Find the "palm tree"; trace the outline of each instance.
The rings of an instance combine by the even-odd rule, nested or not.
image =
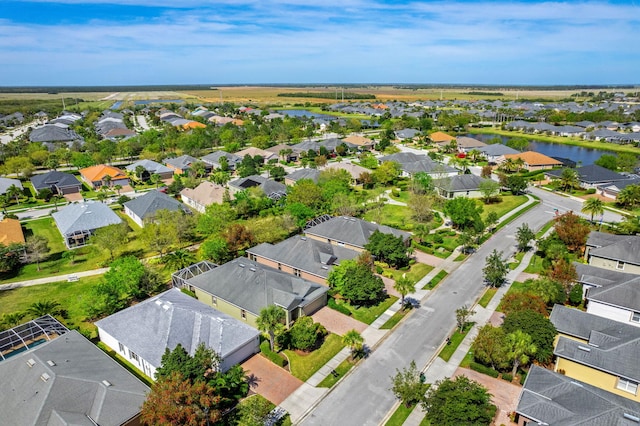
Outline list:
[[[155,184],[157,190],[160,180],[161,182],[161,177],[159,174],[155,173],[151,175],[150,178],[151,183]]]
[[[537,347],[532,342],[531,336],[521,330],[517,330],[512,333],[508,334],[506,338],[507,345],[508,351],[507,349],[508,356],[513,362],[512,377],[516,375],[518,367],[528,363],[531,355],[534,355],[537,351]]]
[[[114,189],[119,197],[120,194],[120,190],[122,190],[123,186],[118,184],[114,186]]]
[[[164,257],[165,268],[175,270],[179,270],[187,267],[195,263],[196,259],[194,255],[190,252],[186,250],[181,249],[169,254]]]
[[[364,346],[364,339],[360,333],[356,329],[352,329],[347,331],[343,337],[342,342],[351,349],[351,355],[355,358],[357,354],[361,352]]]
[[[280,308],[274,305],[270,305],[262,309],[256,321],[257,328],[261,331],[269,333],[270,343],[270,347],[273,352],[274,349],[275,331],[277,326],[283,322],[285,318],[285,312]]]
[[[102,178],[103,184],[104,186],[109,187],[112,180],[112,177],[110,175],[106,175]]]
[[[595,215],[600,215],[604,213],[604,205],[603,201],[598,198],[594,197],[586,199],[580,212],[586,213],[590,213],[591,218],[590,219],[592,223]]]
[[[35,317],[40,317],[48,314],[51,315],[59,315],[62,311],[61,307],[59,303],[54,301],[40,301],[32,303],[28,308],[26,312],[31,315]]]
[[[567,192],[567,189],[571,189],[577,187],[579,184],[579,180],[578,173],[572,169],[567,168],[562,171],[560,178],[560,185],[563,190]]]
[[[8,187],[5,193],[7,197],[11,197],[16,199],[15,200],[16,204],[19,204],[19,197],[21,193],[21,190],[15,185],[10,185],[12,186]]]
[[[8,314],[3,314],[0,318],[0,329],[11,328],[21,324],[22,320],[26,314],[25,312],[15,312]]]
[[[415,283],[411,279],[407,278],[403,275],[403,276],[395,281],[394,288],[399,293],[401,294],[401,305],[404,309],[405,297],[406,295],[414,291],[415,291]]]
[[[142,181],[143,174],[144,174],[146,170],[142,165],[138,165],[135,169],[135,175],[137,179],[137,180]]]

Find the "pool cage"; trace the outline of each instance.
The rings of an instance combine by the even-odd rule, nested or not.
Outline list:
[[[172,286],[179,288],[186,288],[192,291],[194,290],[187,285],[187,280],[216,268],[219,265],[205,260],[191,265],[172,274]]]
[[[18,353],[23,352],[36,346],[41,343],[52,340],[70,331],[65,326],[49,315],[46,315],[19,325],[11,329],[0,332],[0,361],[4,360]]]

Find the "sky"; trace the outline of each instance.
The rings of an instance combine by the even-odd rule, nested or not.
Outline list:
[[[640,83],[640,1],[530,1],[444,0],[440,1],[358,0],[278,0],[0,0],[0,86],[73,85],[226,84],[381,83],[523,85],[586,85]]]

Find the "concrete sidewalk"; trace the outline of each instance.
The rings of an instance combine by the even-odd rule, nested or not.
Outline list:
[[[98,269],[72,273],[29,280],[21,281],[0,285],[0,291],[5,290],[9,290],[17,288],[39,285],[50,283],[67,281],[71,275],[79,278],[92,276],[101,275],[107,272],[110,268],[102,268]]]

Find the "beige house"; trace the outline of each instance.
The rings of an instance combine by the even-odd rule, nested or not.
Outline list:
[[[590,265],[602,268],[633,274],[640,274],[640,237],[636,236],[628,236],[608,234],[594,231],[590,233],[589,237],[586,244],[585,257]]]
[[[201,213],[205,213],[206,207],[212,204],[220,204],[223,202],[225,193],[227,190],[226,188],[208,181],[204,181],[194,189],[188,188],[184,188],[180,193],[182,202]]]
[[[555,167],[559,167],[563,165],[563,163],[559,161],[540,153],[532,151],[529,151],[517,154],[508,154],[503,156],[503,163],[510,159],[515,161],[519,159],[523,161],[524,168],[525,168],[529,171],[533,171],[551,169]]]

